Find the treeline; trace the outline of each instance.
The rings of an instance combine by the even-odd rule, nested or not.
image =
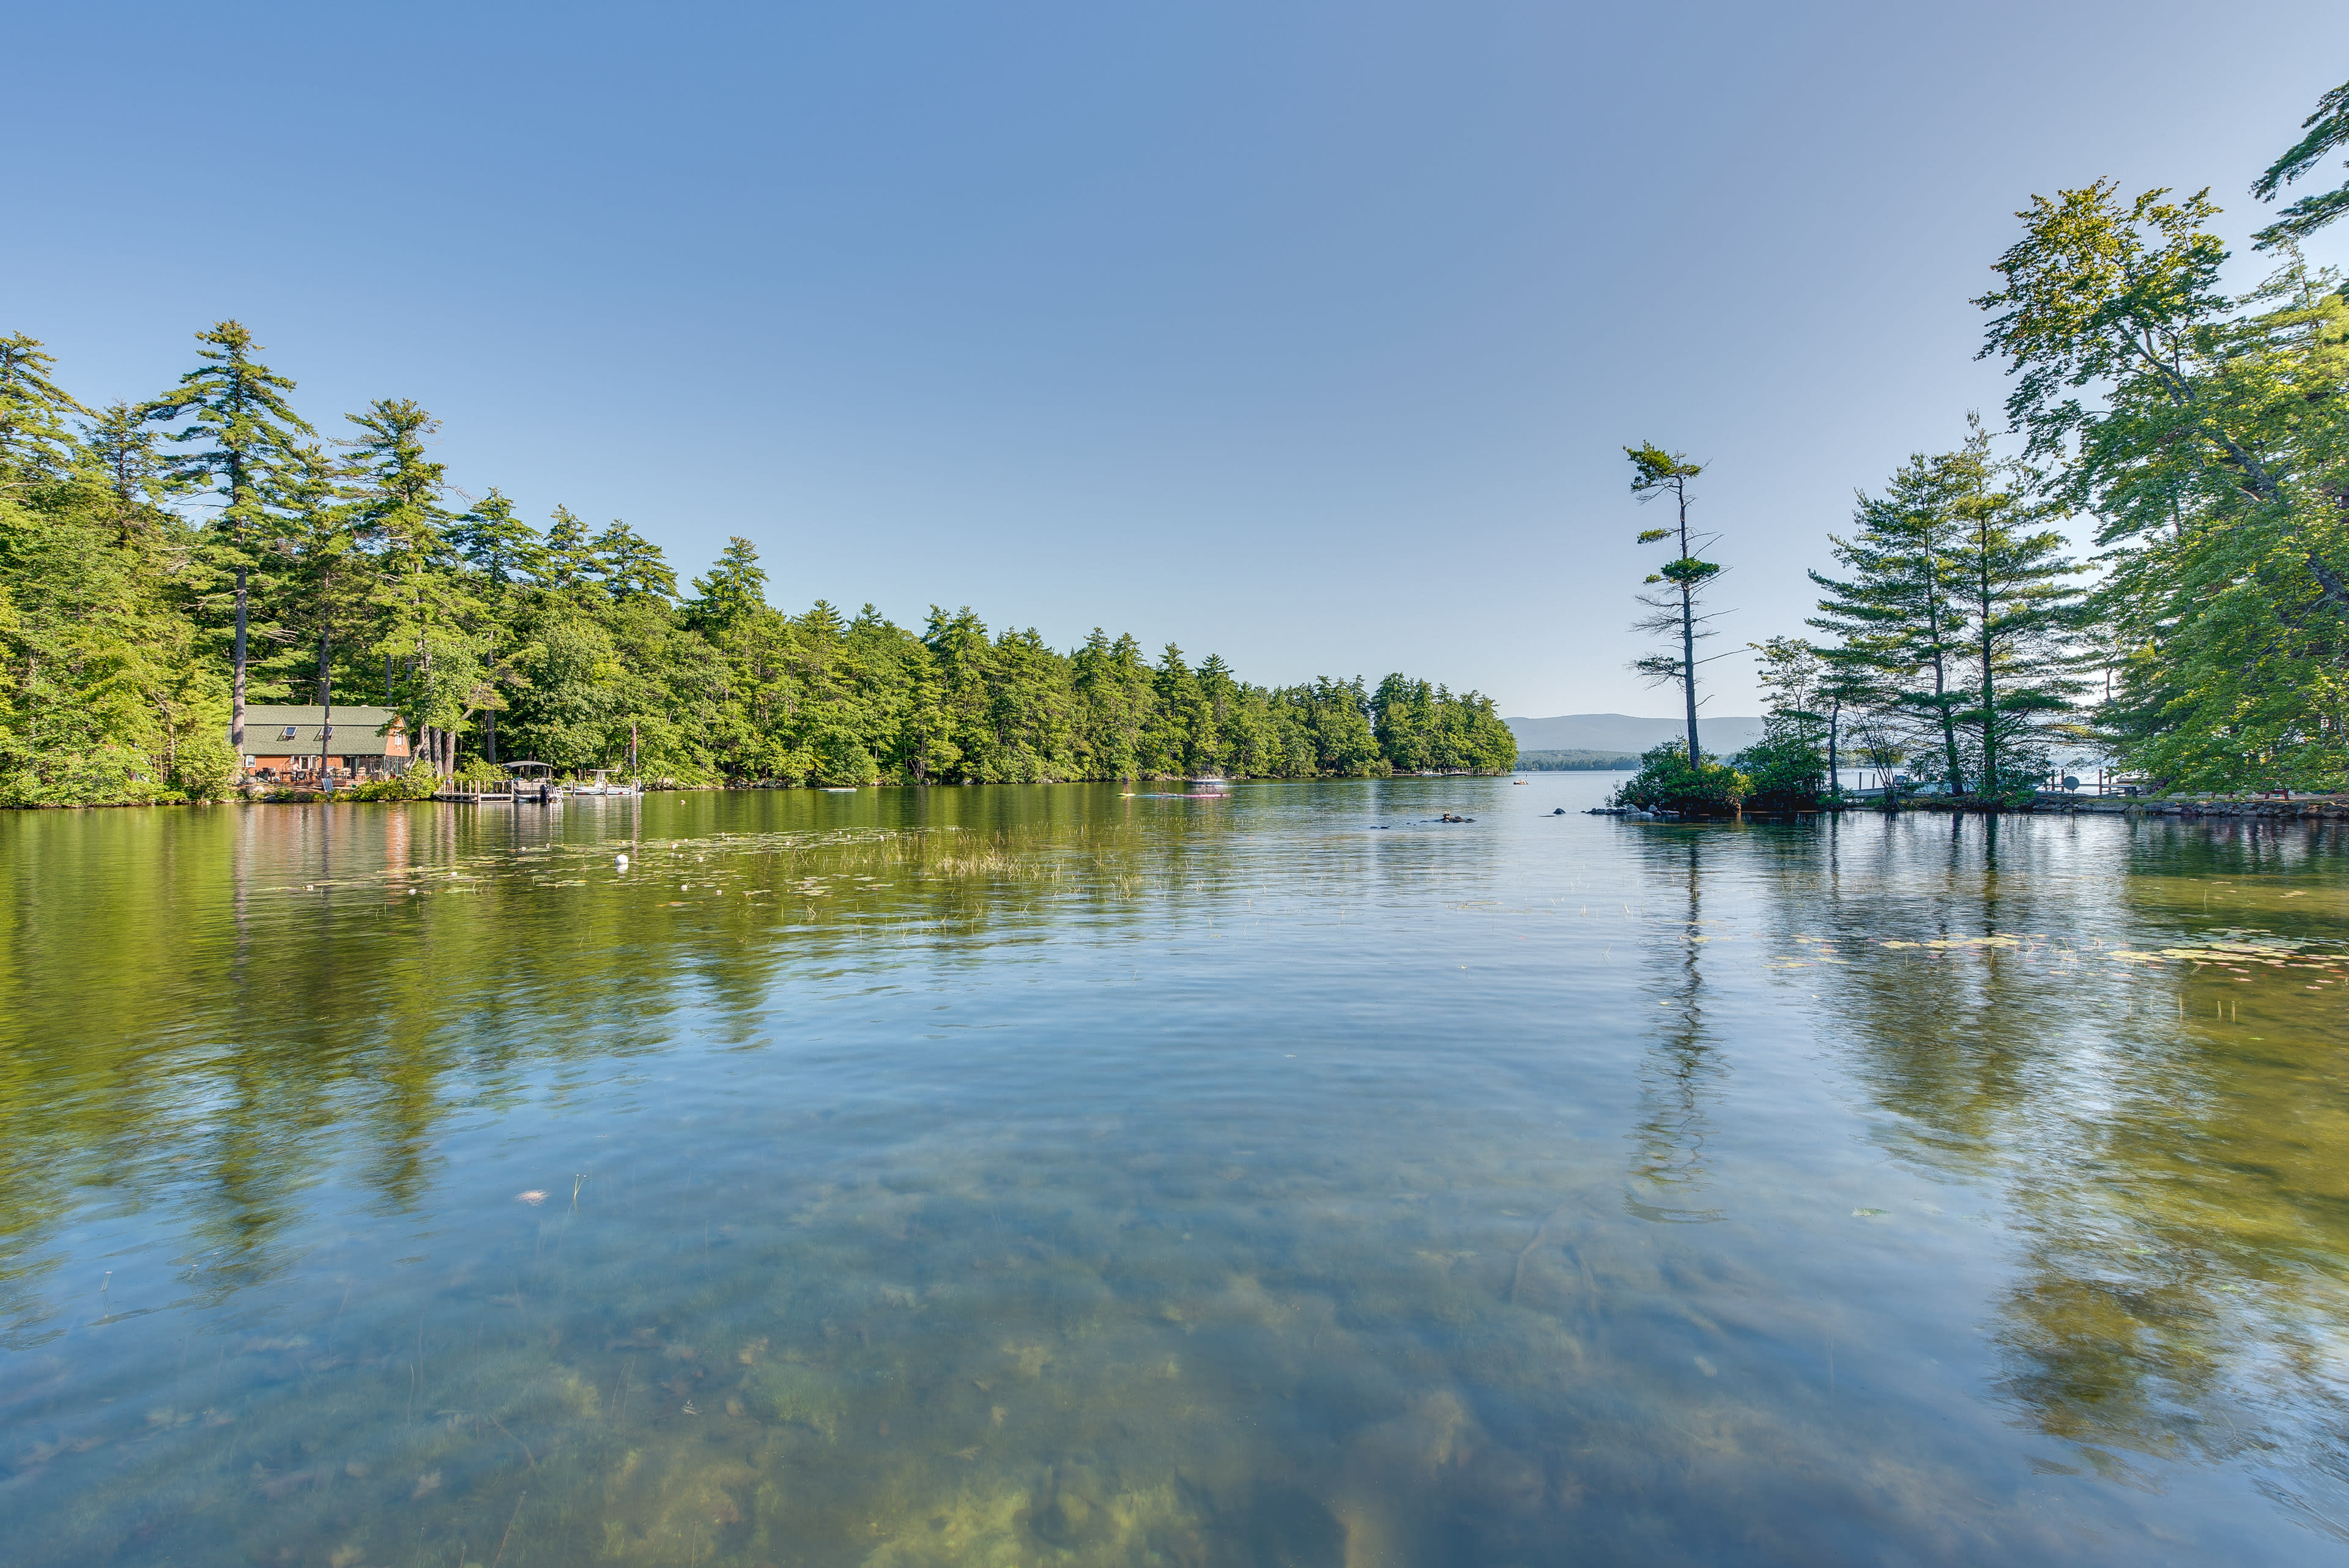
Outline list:
[[[1522,752],[1517,754],[1515,766],[1521,771],[1619,771],[1634,766],[1638,759],[1632,754],[1576,749],[1555,749]]]
[[[247,702],[378,704],[398,711],[418,742],[419,765],[440,775],[481,775],[501,759],[623,769],[684,784],[994,783],[1174,776],[1362,776],[1420,769],[1507,770],[1515,741],[1487,699],[1396,675],[1275,688],[1244,682],[1216,656],[1191,662],[1172,644],[1150,659],[1130,635],[1054,649],[1033,630],[991,629],[968,609],[934,609],[918,631],[821,602],[795,616],[771,607],[756,550],[743,538],[683,588],[659,548],[618,520],[594,531],[564,507],[537,529],[495,488],[464,507],[426,444],[437,422],[413,401],[378,400],[327,441],[291,406],[294,382],[267,367],[244,327],[228,321],[198,335],[198,361],[175,387],[144,402],[89,410],[59,387],[40,343],[22,335],[0,339],[0,805],[71,805],[221,796],[235,784]]]
[[[1992,264],[1998,286],[1973,302],[1991,315],[1981,357],[2002,362],[2012,377],[2003,449],[1977,420],[1950,451],[1915,453],[1878,492],[1860,495],[1848,531],[1829,535],[1814,632],[1755,643],[1772,715],[1766,740],[1728,763],[1704,757],[1695,742],[1697,646],[1712,633],[1704,596],[1723,568],[1703,557],[1717,538],[1690,527],[1695,463],[1652,445],[1630,449],[1636,494],[1673,504],[1675,525],[1641,534],[1642,542],[1672,541],[1673,557],[1649,578],[1640,628],[1664,640],[1637,669],[1683,694],[1689,711],[1687,743],[1651,753],[1626,801],[1645,804],[1800,803],[1827,790],[1837,764],[1900,774],[1953,796],[1991,800],[2023,797],[2064,763],[2105,763],[2168,792],[2349,787],[2349,294],[2340,275],[2302,259],[2298,241],[2349,209],[2349,186],[2297,200],[2254,238],[2279,263],[2264,282],[2237,296],[2219,286],[2229,249],[2209,229],[2220,211],[2205,192],[2180,199],[2158,189],[2130,198],[2102,182],[2030,202],[2020,238]],[[2270,200],[2349,142],[2349,83],[2322,99],[2302,138],[2251,188]],[[2075,559],[2059,523],[2092,523],[2098,556]]]

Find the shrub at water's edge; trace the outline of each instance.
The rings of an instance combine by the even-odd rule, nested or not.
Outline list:
[[[390,778],[366,783],[338,793],[338,798],[359,801],[396,801],[429,799],[441,785],[440,777],[419,766]]]
[[[1826,786],[1826,760],[1816,745],[1790,729],[1774,725],[1772,732],[1734,757],[1734,766],[1749,780],[1743,805],[1764,810],[1807,810],[1815,807]]]
[[[1701,753],[1702,762],[1692,767],[1685,743],[1677,740],[1661,742],[1640,755],[1639,771],[1614,794],[1613,805],[1650,810],[1670,810],[1697,815],[1734,815],[1752,787],[1747,775],[1708,754]]]

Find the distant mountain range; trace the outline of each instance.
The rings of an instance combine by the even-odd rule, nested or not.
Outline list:
[[[1682,719],[1640,717],[1609,713],[1594,713],[1537,718],[1511,717],[1505,720],[1516,736],[1520,752],[1569,750],[1631,753],[1640,753],[1665,740],[1685,735]],[[1728,756],[1762,738],[1764,720],[1755,717],[1700,717],[1700,742],[1708,751]]]

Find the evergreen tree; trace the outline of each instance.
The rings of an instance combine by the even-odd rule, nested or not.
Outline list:
[[[572,589],[593,583],[595,574],[595,547],[582,522],[564,505],[554,507],[544,538],[545,553],[544,582],[556,588]]]
[[[1695,644],[1713,633],[1699,628],[1711,618],[1697,614],[1703,590],[1723,568],[1696,557],[1696,551],[1718,538],[1718,535],[1697,537],[1691,533],[1689,482],[1702,474],[1702,467],[1651,443],[1623,449],[1634,465],[1633,493],[1643,503],[1662,495],[1671,499],[1677,513],[1676,527],[1643,530],[1638,537],[1641,544],[1676,538],[1679,556],[1645,579],[1648,586],[1667,585],[1638,597],[1651,611],[1632,628],[1644,634],[1677,636],[1679,655],[1651,655],[1635,661],[1632,668],[1656,684],[1678,683],[1684,698],[1687,747],[1692,767],[1701,766]]]
[[[154,529],[165,507],[183,490],[160,449],[160,433],[150,428],[144,410],[119,400],[82,423],[78,469],[105,491],[119,544],[129,547],[140,532]]]
[[[676,592],[676,576],[667,564],[660,550],[616,518],[595,540],[592,568],[614,600],[624,601],[639,598],[673,599]]]
[[[147,419],[160,422],[188,421],[167,439],[188,449],[171,468],[174,483],[212,485],[221,504],[212,530],[214,557],[232,579],[231,745],[241,756],[244,748],[244,722],[254,549],[269,524],[273,486],[301,436],[316,436],[312,427],[293,411],[287,400],[296,384],[259,361],[260,348],[242,324],[228,319],[196,336],[202,364],[182,375],[176,386],[146,406]]]
[[[693,578],[695,597],[686,603],[688,623],[702,628],[721,628],[736,625],[765,607],[766,575],[758,563],[757,552],[750,540],[733,535],[719,561],[713,565],[706,577]]]
[[[376,400],[364,413],[345,416],[361,433],[347,440],[354,526],[372,548],[377,569],[372,596],[376,653],[397,665],[388,695],[419,741],[419,757],[430,771],[444,777],[455,774],[457,737],[470,712],[492,699],[484,659],[490,649],[482,607],[449,533],[454,519],[442,504],[446,466],[429,459],[426,442],[439,431],[438,421],[412,400]]]
[[[2349,145],[2349,82],[2323,94],[2314,111],[2302,122],[2305,136],[2274,161],[2251,189],[2262,201],[2272,201],[2283,188],[2313,171],[2326,154]],[[2349,182],[2333,190],[2302,198],[2285,208],[2276,222],[2261,230],[2255,237],[2258,249],[2290,246],[2349,211]]]
[[[0,336],[0,485],[21,485],[61,475],[72,462],[74,444],[66,421],[70,415],[90,413],[49,377],[54,359],[38,340],[23,334]]]
[[[417,767],[437,776],[511,748],[569,769],[626,764],[650,777],[709,783],[980,783],[1184,774],[1368,776],[1392,769],[1391,750],[1430,766],[1508,767],[1515,743],[1486,698],[1393,675],[1371,696],[1359,679],[1274,689],[1247,684],[1218,657],[1191,666],[1172,644],[1154,667],[1133,637],[1097,631],[1072,651],[1053,649],[1034,628],[992,633],[971,610],[933,611],[920,633],[892,624],[868,604],[850,621],[823,600],[795,618],[770,607],[755,547],[737,537],[681,602],[659,550],[620,522],[594,538],[562,507],[540,539],[498,490],[453,516],[432,415],[411,400],[380,399],[355,416],[336,457],[322,451],[243,330],[227,322],[202,337],[203,365],[157,405],[115,407],[83,420],[78,441],[61,434],[77,409],[31,339],[11,338],[0,524],[0,803],[22,805],[183,798],[218,794],[234,782],[230,678],[335,711],[379,692],[418,737]],[[226,658],[203,644],[217,587],[233,580],[237,639]],[[197,483],[215,492],[221,513],[199,530],[171,509]]]
[[[548,552],[535,529],[514,514],[512,503],[493,485],[471,510],[454,520],[446,530],[450,545],[495,589],[537,581],[545,569]]]
[[[2077,573],[2060,532],[2033,526],[2044,517],[2016,491],[1994,485],[1986,433],[1978,424],[1953,462],[1963,488],[1953,507],[1961,531],[1952,560],[1959,576],[1952,596],[1962,605],[1973,666],[1973,702],[1953,716],[1972,736],[1978,793],[1990,795],[2033,786],[2047,767],[2042,747],[2050,718],[2068,714],[2084,686],[2074,672],[2080,590],[2068,580]]]
[[[289,646],[313,656],[306,680],[297,664],[289,693],[295,703],[317,703],[323,710],[316,771],[323,777],[330,750],[334,694],[334,659],[343,648],[337,635],[349,633],[367,611],[368,572],[361,553],[356,510],[342,501],[337,467],[322,449],[308,443],[295,449],[279,469],[279,501],[270,550],[281,562],[278,583],[285,611],[279,617]]]
[[[1956,595],[1962,538],[1956,506],[1971,480],[1971,471],[1950,457],[1915,454],[1898,471],[1883,496],[1859,495],[1852,536],[1828,535],[1829,549],[1849,576],[1833,579],[1814,571],[1809,576],[1827,595],[1806,624],[1841,638],[1846,669],[1863,665],[1872,672],[1891,707],[1932,727],[1941,744],[1945,783],[1952,794],[1966,793],[1959,738],[1959,716],[1968,702],[1959,670],[1965,652],[1965,624]]]

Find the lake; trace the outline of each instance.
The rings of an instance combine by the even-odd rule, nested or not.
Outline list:
[[[1220,802],[1123,796],[1114,785],[680,794],[540,808],[327,805],[0,815],[0,1518],[15,1564],[657,1565],[1252,1565],[2310,1563],[2349,1540],[2348,856],[2323,828],[1930,815],[1691,826],[1584,816],[1612,774],[1240,784]]]

